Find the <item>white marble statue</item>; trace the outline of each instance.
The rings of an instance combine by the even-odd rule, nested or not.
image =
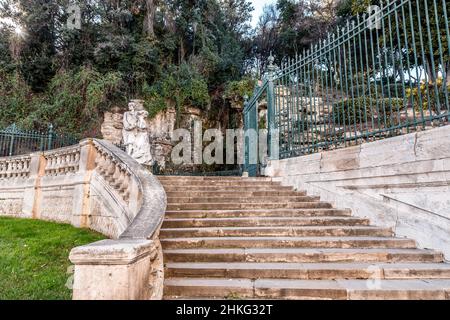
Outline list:
[[[135,143],[137,132],[137,124],[138,120],[136,108],[136,102],[132,101],[128,103],[129,111],[124,113],[123,120],[123,126],[122,137],[123,145],[125,146],[127,154],[132,155],[134,151]]]
[[[147,122],[148,112],[143,109],[142,104],[138,101],[134,100],[129,103],[129,111],[124,114],[123,121],[123,143],[126,148],[126,152],[138,162],[143,165],[147,165],[149,166],[153,164],[153,159],[151,153],[151,146],[150,146]]]

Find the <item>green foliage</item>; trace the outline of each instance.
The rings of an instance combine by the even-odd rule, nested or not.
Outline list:
[[[427,84],[423,82],[417,87],[409,88],[406,91],[407,98],[413,103],[416,110],[430,110],[438,115],[439,111],[446,110],[446,92],[450,95],[450,84],[447,84],[447,87],[445,91],[445,83],[442,78],[438,78],[436,83],[431,82]]]
[[[375,83],[371,83],[370,86],[368,84],[356,86],[352,89],[355,95],[371,95],[374,99],[376,96],[380,98],[382,97],[387,98],[391,97],[392,98],[402,97],[403,95],[402,83],[393,83],[387,84]]]
[[[11,73],[0,70],[0,127],[5,127],[13,123],[20,123],[30,110],[32,102],[32,93],[29,87],[21,78],[17,73]]]
[[[366,12],[367,12],[368,7],[371,5],[378,4],[378,1],[370,0],[352,0],[351,3],[351,11],[353,15],[360,14]]]
[[[244,96],[251,97],[255,86],[255,80],[249,78],[245,78],[238,81],[232,81],[227,83],[223,94],[223,98],[230,101],[234,104],[243,103],[244,99]]]
[[[24,128],[47,129],[48,124],[52,123],[56,128],[67,133],[78,135],[82,133],[89,135],[98,135],[98,129],[102,113],[110,108],[114,102],[125,102],[120,91],[121,80],[120,73],[110,73],[103,75],[89,68],[83,68],[76,72],[60,72],[53,78],[45,92],[36,94],[17,74],[11,74],[0,71],[0,75],[3,80],[0,84],[0,126],[4,127],[14,122]]]
[[[7,33],[0,27],[0,70],[5,70],[11,72],[13,71],[15,67],[12,59],[9,47],[8,38],[6,37]]]
[[[82,7],[82,30],[73,30],[67,27],[67,0],[29,1],[0,0],[0,18],[11,19],[23,27],[25,33],[20,37],[14,37],[14,28],[3,29],[0,23],[0,68],[8,75],[2,88],[1,104],[6,110],[1,110],[1,123],[10,124],[11,120],[36,129],[53,122],[61,131],[75,133],[81,136],[92,135],[104,111],[113,106],[126,107],[126,99],[143,98],[152,116],[171,105],[175,105],[178,111],[190,106],[213,110],[218,115],[226,106],[223,101],[215,98],[222,95],[225,82],[239,80],[245,70],[244,62],[247,57],[246,46],[248,42],[252,7],[250,0],[204,0],[200,1],[176,0],[146,2],[130,0],[112,1],[72,1]],[[151,12],[155,14],[151,28],[145,22]],[[17,11],[9,9],[16,4],[21,8]],[[19,76],[15,80],[8,76],[14,73]],[[153,8],[147,8],[148,3],[153,3]]]
[[[403,109],[403,99],[390,99],[386,98],[382,99],[376,99],[368,96],[352,99],[343,100],[333,105],[332,118],[334,123],[339,126],[359,124],[360,123],[370,122],[375,115],[380,119],[384,119],[385,116],[389,120],[391,113],[391,106],[393,112]]]
[[[68,258],[70,251],[73,247],[84,245],[103,239],[103,235],[87,230],[79,229],[66,225],[35,220],[0,218],[0,300],[71,300],[72,291],[66,287],[66,283],[73,274],[67,273],[71,264]]]
[[[164,110],[167,106],[171,104],[176,106],[179,113],[183,107],[196,107],[202,109],[206,109],[211,102],[206,81],[203,78],[193,67],[187,64],[183,64],[179,67],[171,66],[168,70],[164,72],[162,78],[153,85],[144,84],[142,91],[142,97],[145,101],[145,106],[151,116],[155,116],[159,111]]]
[[[89,68],[82,68],[79,72],[59,73],[51,82],[49,86],[49,103],[46,110],[41,110],[39,119],[47,119],[57,127],[64,127],[66,132],[72,133],[85,132],[89,132],[96,127],[101,119],[102,112],[109,109],[115,99],[120,99],[117,95],[121,82],[120,74],[114,72],[103,75]],[[54,115],[58,115],[55,119]]]

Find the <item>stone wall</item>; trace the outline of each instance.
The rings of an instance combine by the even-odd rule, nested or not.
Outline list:
[[[148,119],[148,129],[150,142],[152,147],[151,152],[153,157],[160,167],[164,168],[170,157],[173,146],[171,138],[176,125],[176,112],[174,108],[168,108],[168,109],[160,112],[154,117],[152,119]],[[102,134],[104,139],[113,143],[117,144],[121,143],[122,138],[123,118],[123,113],[120,109],[116,109],[111,112],[105,112],[104,119],[101,129]],[[185,128],[190,128],[192,121],[198,120],[203,121],[201,110],[196,108],[187,108],[181,115],[180,122],[180,127]]]
[[[72,224],[77,227],[92,229],[102,233],[111,239],[72,249],[70,257],[75,266],[73,299],[146,299],[162,297],[163,275],[162,255],[158,237],[166,206],[166,196],[164,190],[158,180],[125,153],[110,143],[102,140],[84,140],[79,145],[42,153],[37,153],[20,157],[0,158],[0,216],[23,218],[32,218]]]
[[[409,237],[417,240],[419,247],[441,250],[450,260],[450,125],[440,128],[414,133],[338,150],[282,160],[270,161],[264,173],[287,185],[294,186],[298,189],[306,190],[311,194],[321,196],[323,200],[334,202],[337,207],[351,208],[355,215],[369,218],[376,224],[393,228],[397,236]]]

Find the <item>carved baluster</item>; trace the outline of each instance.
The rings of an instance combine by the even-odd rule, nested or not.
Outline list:
[[[4,178],[6,175],[6,168],[5,164],[7,164],[3,161],[4,162],[0,162],[0,178]]]
[[[126,169],[122,169],[122,176],[123,174],[122,182],[119,189],[121,193],[123,193],[128,189],[130,181],[130,177],[128,171]]]
[[[55,175],[57,175],[64,172],[64,169],[63,156],[59,155],[55,155],[57,164],[56,166]]]
[[[116,165],[115,173],[114,174],[113,179],[114,177],[113,184],[115,189],[120,190],[121,185],[123,180],[123,174],[121,169],[119,165]]]
[[[25,164],[25,177],[28,177],[29,176],[30,168],[30,159],[26,159]]]
[[[103,155],[99,150],[96,155],[95,161],[97,173],[98,172],[101,176],[102,174],[104,159]]]
[[[113,179],[113,178],[116,168],[115,160],[113,159],[108,155],[107,162],[108,160],[108,166],[106,172],[106,177],[107,181],[111,184],[111,182]]]
[[[14,160],[10,162],[11,168],[11,177],[15,177],[16,175],[16,163]]]
[[[80,152],[78,151],[73,154],[73,169],[74,171],[78,171],[79,167],[80,159]]]
[[[121,193],[125,202],[128,202],[130,197],[130,191],[129,189],[131,177],[127,171],[125,171],[124,175],[124,179],[121,188]]]
[[[17,177],[23,177],[23,159],[18,159],[17,162]]]
[[[12,162],[8,161],[6,163],[6,178],[10,178],[11,176],[11,163]]]
[[[73,152],[70,152],[66,155],[65,160],[65,169],[67,173],[70,173],[74,172],[73,154]]]
[[[3,172],[3,177],[6,178],[8,177],[8,163],[6,160],[3,164],[4,167]]]
[[[45,170],[47,175],[50,175],[52,171],[53,165],[53,159],[50,155],[48,158],[47,156],[47,161],[46,170]]]
[[[107,171],[109,164],[108,159],[105,153],[102,153],[101,156],[101,168],[100,172],[103,177],[106,177]]]

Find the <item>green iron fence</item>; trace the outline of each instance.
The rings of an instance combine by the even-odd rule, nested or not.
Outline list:
[[[78,140],[69,135],[63,135],[56,133],[51,125],[50,126],[47,132],[28,131],[22,130],[14,124],[4,129],[0,130],[0,157],[12,156],[26,154],[33,152],[50,150],[72,145],[78,143]]]
[[[447,124],[450,119],[449,104],[450,78],[450,36],[448,16],[450,9],[450,3],[445,0],[398,0],[394,1],[382,1],[378,7],[371,7],[372,13],[354,17],[319,41],[308,50],[294,57],[282,59],[280,67],[273,66],[273,57],[261,86],[255,90],[255,94],[246,104],[244,111],[245,128],[257,127],[258,103],[267,102],[269,133],[278,132],[279,154],[270,153],[270,157],[286,158],[354,145]]]

